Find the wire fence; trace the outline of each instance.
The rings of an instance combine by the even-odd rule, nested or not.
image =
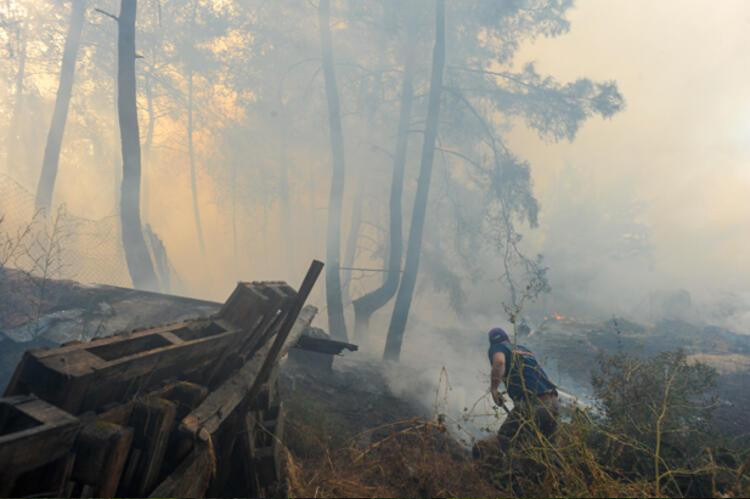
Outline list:
[[[62,206],[45,218],[36,211],[34,194],[10,176],[0,174],[0,215],[2,222],[0,229],[8,239],[19,238],[25,231],[29,240],[25,253],[6,264],[38,274],[40,269],[34,263],[40,252],[50,251],[53,246],[57,247],[54,274],[42,277],[75,280],[81,282],[130,287],[132,283],[128,270],[122,245],[119,216],[112,215],[95,220],[73,215]]]

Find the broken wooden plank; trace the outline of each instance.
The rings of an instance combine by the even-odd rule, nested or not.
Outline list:
[[[71,415],[33,396],[23,395],[0,399],[0,474],[7,474],[11,469],[16,477],[24,472],[44,465],[62,457],[69,452],[80,426],[79,420]]]
[[[263,410],[268,409],[271,405],[275,403],[278,397],[278,391],[279,369],[278,364],[272,371],[267,381],[263,383],[256,397],[249,402],[249,410]]]
[[[150,496],[155,498],[178,497],[204,497],[215,470],[216,465],[210,446],[204,442],[198,442],[192,450],[174,472],[161,482],[153,491]]]
[[[235,410],[238,406],[248,399],[253,399],[257,394],[263,381],[260,375],[271,353],[273,345],[268,343],[234,375],[215,391],[209,394],[202,404],[183,419],[180,427],[189,434],[205,439],[216,433],[223,423]],[[293,328],[289,331],[287,349],[293,344],[312,320],[317,312],[315,307],[307,306],[299,315]],[[274,361],[267,364],[272,367]],[[283,346],[279,353],[283,353]]]
[[[238,444],[235,450],[236,454],[236,458],[241,465],[240,467],[243,490],[240,495],[250,497],[260,497],[260,490],[261,488],[255,464],[256,454],[256,419],[251,412],[245,415],[242,435],[238,437]]]
[[[162,466],[170,434],[176,415],[176,404],[163,399],[151,397],[135,402],[127,425],[134,430],[132,448],[129,460],[133,461],[133,477],[122,481],[118,491],[120,496],[142,497],[148,494],[155,486]]]
[[[346,350],[353,351],[357,351],[359,347],[357,345],[345,342],[324,338],[310,336],[306,334],[303,334],[293,349],[299,349],[324,354],[337,355]]]
[[[185,381],[177,381],[168,385],[149,394],[149,397],[161,398],[173,402],[176,406],[176,417],[179,421],[184,417],[201,402],[205,399],[209,391],[206,387],[198,384]]]
[[[264,344],[268,336],[274,334],[279,326],[279,317],[281,313],[287,312],[296,294],[287,285],[278,283],[240,283],[222,311],[229,319],[224,319],[221,315],[217,316],[228,322],[233,323],[235,327],[245,330],[246,334],[236,337],[235,341],[229,344],[217,358],[211,371],[205,378],[205,385],[214,388],[226,380],[231,373],[235,371],[259,348]]]
[[[232,324],[237,328],[247,330],[254,328],[257,323],[259,317],[263,315],[264,311],[268,310],[273,302],[283,301],[285,299],[294,297],[297,293],[284,282],[240,282],[217,315],[220,318]]]
[[[84,489],[90,488],[92,494],[96,497],[114,497],[116,492],[130,451],[133,438],[133,429],[100,420],[96,420],[84,426],[75,442],[75,450],[76,458],[72,474],[72,479],[82,485]]]
[[[10,395],[34,393],[41,398],[70,412],[76,414],[144,393],[170,376],[199,377],[201,372],[214,365],[217,356],[243,332],[222,321],[203,320],[153,328],[136,333],[95,340],[89,343],[70,345],[50,350],[27,352],[18,367],[6,392]]]
[[[284,447],[283,443],[285,427],[285,412],[282,404],[268,414],[266,419],[260,424],[256,431],[256,438],[255,461],[260,481],[263,487],[271,487],[281,480],[282,476],[282,451]]]

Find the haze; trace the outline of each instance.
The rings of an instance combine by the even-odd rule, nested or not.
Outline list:
[[[655,293],[688,292],[698,315],[712,317],[720,303],[732,302],[732,313],[717,320],[741,333],[750,333],[750,84],[750,4],[744,1],[579,0],[564,15],[571,28],[558,36],[521,36],[513,58],[489,69],[519,72],[531,61],[538,73],[566,84],[579,78],[616,83],[625,105],[609,113],[591,109],[569,139],[540,138],[523,116],[497,115],[497,128],[514,154],[529,163],[534,194],[539,202],[539,228],[518,221],[524,255],[543,254],[550,286],[524,312],[596,315],[641,314]],[[315,3],[157,1],[138,1],[136,74],[143,167],[141,215],[165,246],[174,278],[167,292],[223,301],[238,280],[286,280],[296,287],[311,258],[326,260],[331,154]],[[132,287],[119,238],[119,192],[122,173],[114,87],[117,67],[115,22],[95,9],[117,14],[119,1],[89,1],[52,205],[76,220],[64,248],[66,264],[57,277]],[[340,228],[341,267],[383,270],[388,246],[388,201],[397,122],[404,34],[362,30],[380,3],[332,2],[332,44],[341,96],[346,172]],[[21,0],[4,5],[1,107],[5,134],[0,205],[9,234],[30,219],[57,87],[62,45],[70,18],[70,3]],[[477,187],[469,180],[471,167],[445,155],[456,150],[463,122],[445,110],[440,118],[456,130],[436,156],[425,226],[425,245],[407,330],[424,321],[445,321],[479,329],[493,321],[507,321],[507,295],[498,254],[466,248],[459,255],[461,221],[447,218],[453,204],[472,213]],[[419,13],[418,70],[412,126],[424,129],[434,22],[431,7]],[[421,130],[409,141],[403,207],[404,257],[420,163]],[[339,275],[354,300],[382,283],[383,272],[344,269]],[[193,204],[186,107],[192,106],[197,205],[206,251],[199,244]],[[19,61],[18,29],[23,30],[27,53],[20,112],[13,121]],[[354,258],[346,262],[347,244],[359,199],[363,199]],[[395,68],[378,84],[372,82],[366,68]],[[378,328],[387,328],[393,300],[375,316]],[[254,45],[259,37],[281,37],[265,52]],[[323,281],[313,295],[314,304],[327,308]],[[199,9],[197,35],[190,36],[190,8]],[[343,297],[349,333],[354,328],[351,302]],[[448,80],[454,55],[448,37]],[[448,34],[456,4],[448,3]],[[188,96],[188,70],[193,74],[194,93]],[[384,85],[381,103],[371,85]],[[295,10],[294,17],[274,16],[285,9]]]

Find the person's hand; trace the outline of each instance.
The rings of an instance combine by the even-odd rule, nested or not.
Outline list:
[[[497,406],[502,407],[504,404],[504,399],[502,394],[497,390],[493,390],[491,393],[494,402]]]

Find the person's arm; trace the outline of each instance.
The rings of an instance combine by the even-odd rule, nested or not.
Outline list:
[[[505,370],[505,354],[502,352],[496,352],[492,357],[491,384],[490,391],[494,402],[499,406],[503,406],[503,399],[498,390],[500,384],[504,376]]]

